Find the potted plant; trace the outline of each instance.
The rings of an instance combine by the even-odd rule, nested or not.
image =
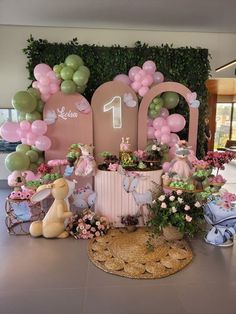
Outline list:
[[[125,215],[127,216],[122,216],[121,218],[121,222],[126,228],[128,232],[133,232],[137,229],[137,225],[139,222],[138,217],[140,216],[134,215]]]
[[[202,203],[198,201],[197,194],[194,193],[184,192],[181,190],[177,190],[167,194],[163,192],[162,194],[157,197],[149,207],[150,209],[151,217],[148,223],[153,233],[159,233],[163,232],[164,236],[169,240],[180,239],[185,234],[189,236],[195,235],[201,228],[201,223],[203,220],[203,216]]]
[[[145,151],[147,153],[147,157],[145,158],[145,162],[149,168],[158,169],[161,167],[161,163],[165,156],[168,152],[169,150],[168,145],[164,144],[162,144],[159,142],[155,140],[151,143],[146,146]]]

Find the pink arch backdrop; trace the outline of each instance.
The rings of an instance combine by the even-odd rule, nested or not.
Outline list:
[[[197,143],[198,123],[198,116],[199,114],[198,109],[190,106],[187,99],[187,95],[192,93],[188,88],[183,85],[179,83],[173,82],[165,82],[157,85],[150,89],[149,91],[143,98],[140,105],[138,117],[138,145],[139,149],[144,149],[147,144],[147,115],[149,104],[151,103],[152,99],[164,92],[175,92],[183,96],[188,104],[190,113],[189,118],[188,142],[196,154]]]

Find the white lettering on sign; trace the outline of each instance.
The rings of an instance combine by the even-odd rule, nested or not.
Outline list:
[[[106,112],[110,110],[112,110],[113,124],[113,128],[122,128],[122,118],[121,101],[121,97],[119,96],[114,96],[111,101],[107,103],[103,106],[103,111]]]
[[[67,111],[66,111],[64,106],[62,106],[61,109],[57,108],[58,117],[59,117],[65,120],[72,118],[76,118],[78,117],[78,113],[76,112],[72,112],[71,110]]]

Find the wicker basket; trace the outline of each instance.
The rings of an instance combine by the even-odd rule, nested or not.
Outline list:
[[[179,240],[183,239],[184,234],[179,231],[175,226],[170,225],[165,227],[162,230],[164,238],[168,241]]]

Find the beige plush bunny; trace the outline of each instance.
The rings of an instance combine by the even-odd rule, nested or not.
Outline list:
[[[64,238],[68,237],[69,233],[65,229],[64,221],[72,216],[72,214],[69,210],[67,199],[72,193],[76,184],[63,178],[55,180],[52,184],[44,185],[39,187],[36,192],[31,198],[32,202],[37,202],[41,201],[47,197],[51,194],[55,199],[43,220],[34,222],[30,226],[30,234],[34,237],[44,236],[46,238]]]

